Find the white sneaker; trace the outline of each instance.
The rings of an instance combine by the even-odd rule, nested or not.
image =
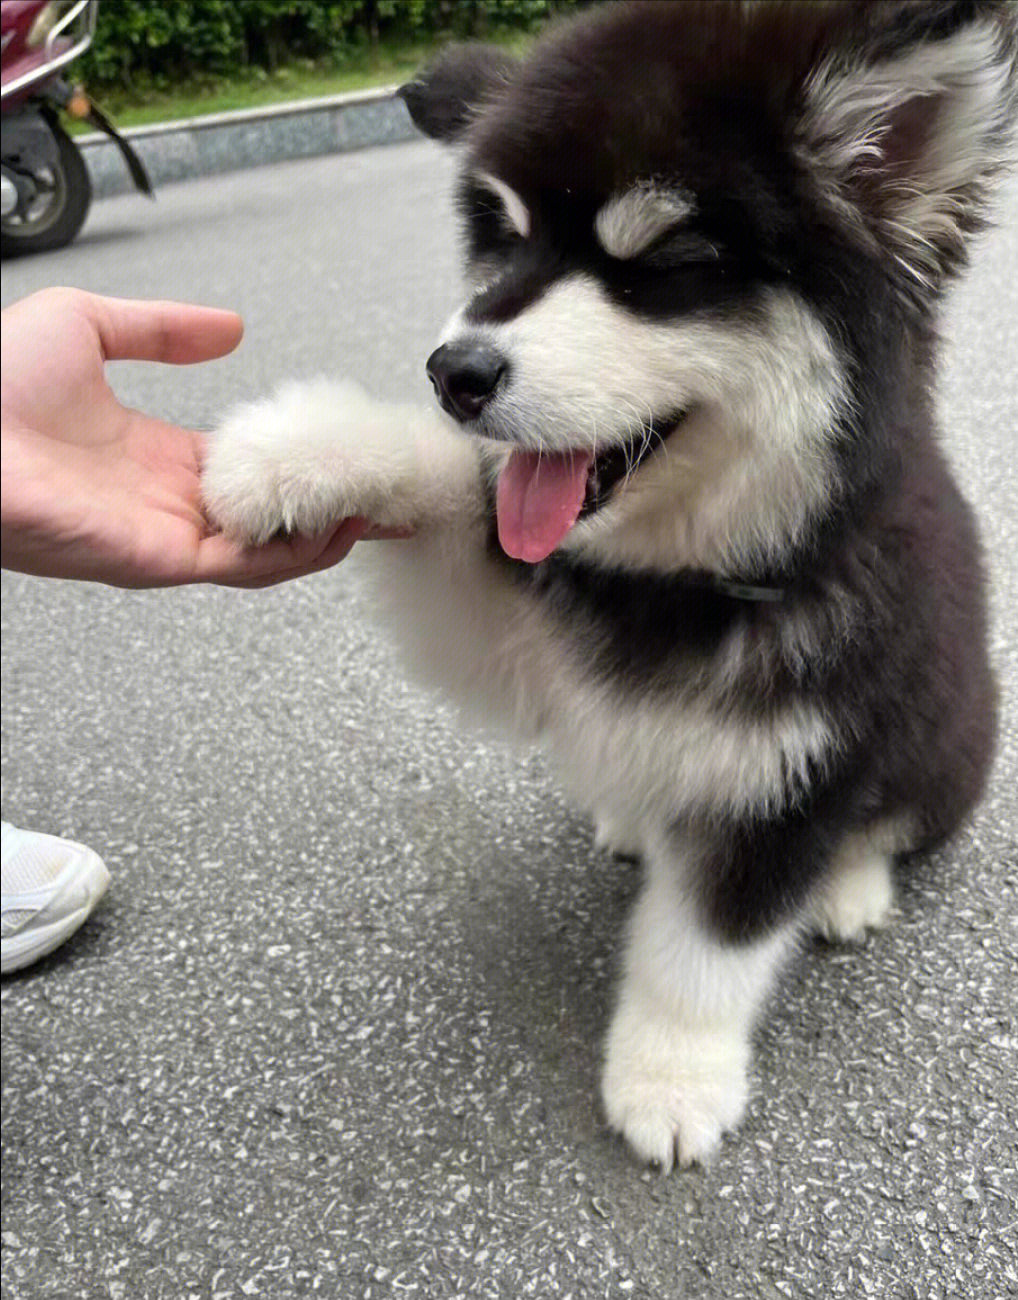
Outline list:
[[[56,836],[21,830],[3,821],[0,864],[2,879],[2,918],[0,971],[5,974],[26,966],[52,951],[78,929],[104,895],[110,880],[108,869],[96,853],[85,846]]]

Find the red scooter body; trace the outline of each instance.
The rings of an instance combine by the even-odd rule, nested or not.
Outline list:
[[[33,50],[28,44],[28,36],[36,17],[45,6],[45,0],[3,0],[0,10],[0,40],[2,44],[2,71],[5,90],[2,109],[6,113],[32,95],[34,76],[8,97],[6,85],[9,79],[22,80],[26,75],[46,73],[50,59],[43,41]],[[64,53],[71,45],[70,37],[58,37],[54,43],[56,53]]]
[[[3,254],[44,251],[69,243],[77,234],[86,217],[92,197],[91,182],[80,151],[58,120],[61,110],[87,122],[111,136],[120,151],[137,188],[150,196],[153,189],[140,158],[100,109],[78,88],[73,88],[63,79],[63,70],[89,47],[94,33],[98,0],[0,0],[0,167],[2,174],[0,229]]]

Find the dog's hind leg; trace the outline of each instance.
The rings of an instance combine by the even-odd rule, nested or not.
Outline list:
[[[819,934],[832,941],[857,941],[863,938],[867,930],[884,927],[893,909],[894,893],[892,870],[893,856],[865,834],[851,838],[844,844],[826,878],[818,888],[813,904],[812,915],[813,926]]]
[[[639,860],[642,852],[642,834],[634,822],[615,812],[602,808],[594,812],[594,841],[596,849],[626,860]]]
[[[850,835],[844,840],[824,877],[817,886],[811,905],[810,922],[815,931],[831,941],[856,941],[863,938],[867,930],[881,928],[887,923],[894,910],[893,866],[895,855],[916,848],[911,819],[901,818],[887,820]]]

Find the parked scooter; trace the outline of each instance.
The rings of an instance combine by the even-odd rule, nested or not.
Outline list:
[[[80,87],[72,87],[62,77],[63,70],[91,45],[95,29],[98,0],[2,0],[0,7],[0,139],[0,248],[3,254],[36,252],[61,247],[74,239],[83,224],[91,203],[92,187],[82,154],[58,120],[61,109],[111,136],[122,155],[137,189],[151,197],[152,185],[137,153]]]

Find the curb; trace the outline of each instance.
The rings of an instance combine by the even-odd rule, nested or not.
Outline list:
[[[239,170],[284,160],[322,155],[412,139],[418,134],[402,101],[396,98],[394,85],[380,88],[125,129],[123,133],[143,160],[156,190],[164,184]],[[92,181],[94,198],[99,199],[135,192],[126,168],[114,143],[101,132],[76,137]]]

